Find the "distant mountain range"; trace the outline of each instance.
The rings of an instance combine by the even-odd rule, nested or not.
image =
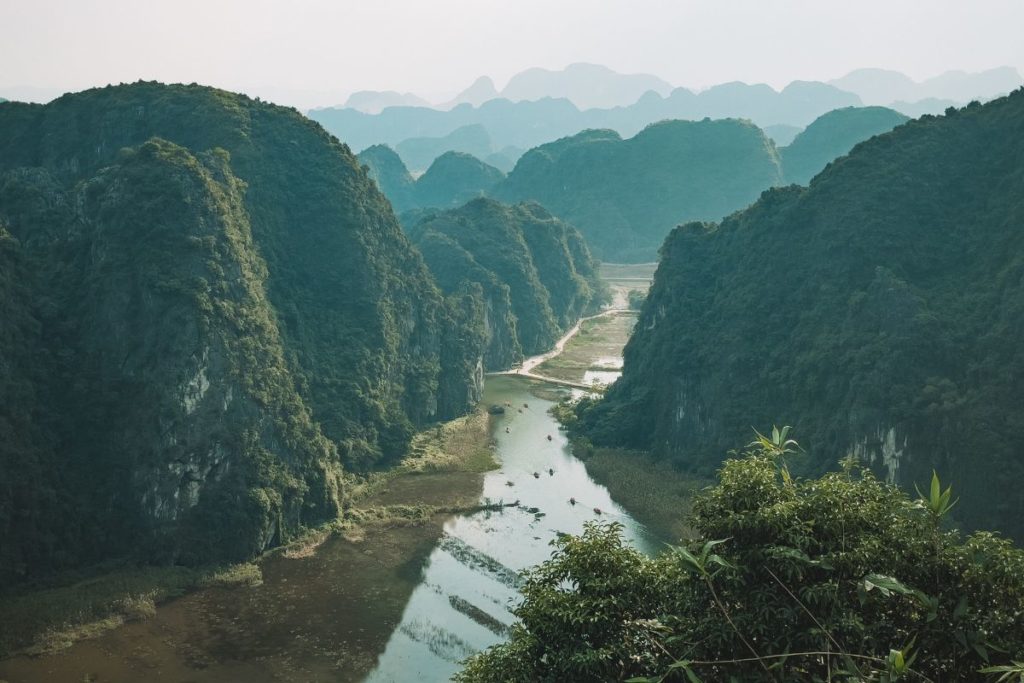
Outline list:
[[[401,93],[394,91],[371,91],[365,90],[356,92],[349,96],[344,106],[350,108],[369,113],[378,113],[385,108],[395,106],[431,106],[428,101],[412,93]]]
[[[408,228],[418,221],[423,209],[457,207],[474,198],[488,196],[512,203],[532,200],[579,229],[597,257],[614,262],[653,261],[665,237],[674,226],[687,220],[716,220],[750,204],[768,187],[790,183],[805,184],[835,159],[849,152],[857,143],[894,128],[907,120],[906,116],[885,107],[849,107],[825,113],[797,135],[789,146],[780,146],[750,122],[734,119],[691,121],[662,121],[625,140],[613,130],[588,130],[528,150],[507,176],[499,169],[463,152],[447,152],[434,159],[427,171],[414,180],[398,152],[385,145],[370,146],[358,156]]]
[[[760,126],[783,124],[802,128],[827,111],[862,104],[857,96],[822,83],[794,82],[780,92],[766,85],[724,84],[698,93],[679,87],[665,97],[650,91],[629,107],[581,110],[567,98],[548,98],[532,101],[513,102],[505,99],[493,99],[477,107],[464,103],[448,111],[424,107],[388,107],[377,115],[346,108],[317,109],[308,115],[356,150],[383,143],[395,146],[410,138],[443,138],[462,126],[479,125],[486,129],[496,150],[509,146],[526,149],[588,129],[611,129],[625,137],[633,136],[651,123],[667,119],[693,120],[731,118],[747,119]]]
[[[377,113],[388,106],[424,106],[447,110],[464,103],[477,107],[493,99],[506,99],[513,102],[542,100],[546,98],[567,99],[580,109],[624,107],[633,105],[650,91],[666,98],[676,87],[652,74],[621,74],[605,66],[576,62],[560,70],[531,68],[515,74],[501,91],[489,76],[482,76],[449,101],[429,103],[427,97],[392,91],[360,91],[351,95],[344,106],[368,113]],[[901,72],[877,68],[857,69],[840,78],[830,80],[824,83],[858,96],[862,104],[892,106],[898,102],[912,107],[923,100],[936,100],[961,105],[975,99],[986,100],[1009,92],[1022,85],[1022,77],[1015,67],[1003,66],[979,72],[949,71],[923,81],[916,81]]]
[[[926,100],[948,101],[952,103],[965,104],[972,100],[986,100],[1012,91],[1021,85],[1022,77],[1014,67],[1000,67],[976,73],[969,73],[961,71],[949,71],[938,76],[918,82],[899,72],[881,69],[858,69],[841,78],[829,81],[830,85],[858,95],[864,104],[890,106],[901,111],[900,107],[893,107],[894,103],[913,104]]]
[[[673,85],[652,74],[621,74],[605,66],[585,63],[574,63],[561,70],[531,68],[518,73],[511,78],[505,88],[499,91],[490,77],[482,76],[452,99],[435,105],[440,109],[450,109],[461,104],[476,106],[493,99],[506,99],[514,102],[531,101],[547,98],[565,98],[581,109],[614,107],[633,104],[650,90],[665,97],[673,90]],[[367,113],[378,113],[386,106],[433,106],[423,98],[411,93],[400,93],[392,91],[360,91],[352,95],[343,106]]]
[[[937,114],[975,99],[984,101],[1010,92],[1024,82],[1014,67],[1001,67],[976,73],[953,71],[919,82],[901,73],[879,69],[860,69],[828,82],[794,81],[779,92],[765,84],[724,83],[699,91],[673,87],[663,79],[647,74],[621,74],[602,66],[575,63],[562,70],[530,69],[515,75],[501,91],[490,77],[482,76],[453,99],[432,107],[412,93],[362,91],[350,97],[346,107],[315,109],[308,114],[357,151],[379,143],[395,147],[412,173],[423,172],[432,159],[449,150],[470,153],[509,173],[523,150],[588,129],[610,129],[628,138],[652,123],[667,119],[690,120],[732,118],[748,119],[764,129],[780,147],[790,143],[808,123],[831,110],[868,105],[884,105],[914,119],[925,114]],[[470,126],[475,147],[464,144]]]
[[[662,96],[668,95],[674,88],[671,84],[653,75],[647,74],[620,74],[604,66],[578,63],[570,65],[561,71],[534,68],[515,74],[499,95],[512,101],[529,101],[548,97],[568,99],[581,109],[596,108],[608,108],[633,104],[648,92],[654,92]]]

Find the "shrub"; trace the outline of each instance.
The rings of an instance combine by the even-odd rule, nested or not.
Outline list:
[[[815,479],[792,479],[784,463],[785,444],[765,438],[722,466],[717,485],[704,491],[695,502],[692,523],[704,539],[649,559],[623,543],[619,524],[591,524],[582,536],[559,539],[552,559],[530,571],[511,640],[472,658],[458,678],[463,682],[613,680],[654,681],[670,680],[805,681],[978,680],[983,669],[996,675],[1015,671],[1008,658],[1024,651],[1024,552],[989,532],[964,536],[945,527],[944,518],[953,501],[936,476],[927,499],[914,500],[847,461],[841,471]]]

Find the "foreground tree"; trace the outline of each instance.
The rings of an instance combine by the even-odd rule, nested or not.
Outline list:
[[[718,485],[705,491],[694,506],[693,524],[705,539],[649,559],[623,543],[618,524],[590,525],[581,537],[563,537],[551,559],[530,572],[511,639],[471,659],[458,679],[463,682],[616,680],[621,681],[951,681],[983,679],[1024,680],[1024,667],[1014,662],[1024,651],[1024,552],[989,532],[964,537],[944,519],[955,502],[934,476],[927,495],[916,501],[848,461],[839,472],[808,480],[790,478],[784,460],[794,444],[783,431],[759,439],[720,469]]]

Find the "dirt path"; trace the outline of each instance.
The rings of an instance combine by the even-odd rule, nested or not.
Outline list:
[[[490,375],[517,375],[553,384],[592,391],[595,386],[542,374],[534,371],[538,366],[560,355],[565,351],[566,346],[580,331],[585,322],[612,316],[635,314],[629,309],[628,298],[628,288],[614,287],[614,295],[613,300],[609,307],[599,313],[582,318],[567,332],[559,339],[551,350],[545,353],[525,359],[519,367],[505,371],[488,373]]]

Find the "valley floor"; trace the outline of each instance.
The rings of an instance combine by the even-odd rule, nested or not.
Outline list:
[[[225,681],[336,680],[339,669],[347,672],[342,680],[360,681],[373,669],[420,578],[423,567],[453,514],[480,509],[484,473],[497,467],[493,452],[491,417],[482,411],[423,431],[414,440],[410,456],[395,470],[351,484],[351,504],[344,519],[309,532],[305,537],[254,562],[225,569],[187,570],[178,568],[120,569],[0,601],[0,654],[21,653],[0,662],[0,683],[15,683],[58,680],[130,681],[145,673],[146,680]],[[683,521],[693,492],[702,485],[640,455],[599,449],[584,456],[588,473],[658,536],[675,541],[693,535]],[[628,266],[618,280],[609,280],[616,298],[611,311],[584,322],[560,352],[536,366],[535,373],[574,384],[612,381],[621,368],[621,354],[637,316],[626,304],[630,289],[646,289],[650,267]],[[260,590],[233,590],[237,586],[256,586]]]
[[[181,568],[124,569],[96,575],[68,585],[32,592],[0,601],[2,646],[9,652],[20,651],[19,655],[0,662],[0,682],[137,680],[143,670],[150,681],[284,680],[300,675],[316,681],[329,672],[335,681],[339,661],[357,682],[370,671],[396,625],[419,576],[420,567],[441,536],[444,524],[454,513],[478,509],[483,473],[496,466],[489,443],[489,416],[482,411],[422,432],[414,440],[411,456],[395,471],[372,477],[357,486],[345,520],[311,531],[303,538],[254,562],[225,569],[190,570]],[[272,646],[288,625],[311,633],[308,652],[291,648],[285,655]],[[244,627],[248,632],[248,652],[221,652]],[[330,594],[331,614],[320,612],[324,594]],[[260,592],[231,590],[242,585],[263,585]],[[292,612],[286,616],[274,611],[286,603]]]

